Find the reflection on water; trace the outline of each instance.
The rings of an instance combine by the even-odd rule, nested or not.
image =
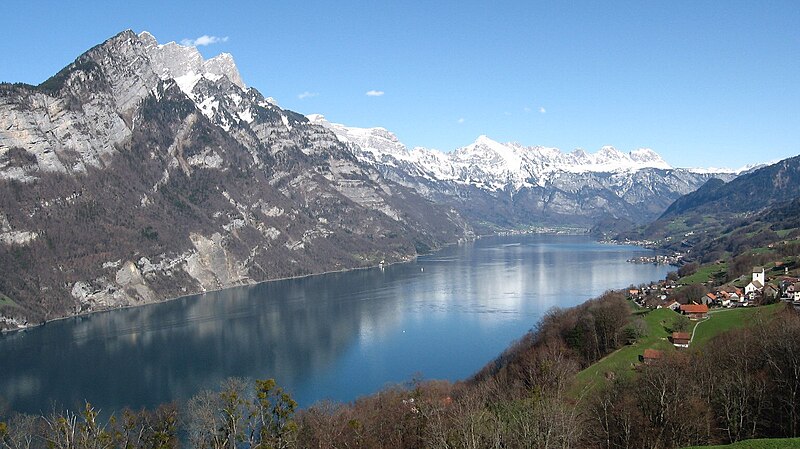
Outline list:
[[[596,244],[584,237],[550,236],[516,236],[481,240],[472,244],[451,248],[409,264],[274,282],[188,297],[164,303],[54,322],[40,328],[0,337],[0,395],[16,410],[31,412],[46,411],[52,402],[73,407],[87,400],[103,410],[148,406],[187,398],[204,388],[216,388],[225,377],[275,378],[305,406],[323,398],[350,400],[394,382],[403,382],[419,372],[427,378],[461,379],[473,373],[534,325],[549,307],[575,305],[608,289],[663,278],[669,268],[625,263],[643,249]]]

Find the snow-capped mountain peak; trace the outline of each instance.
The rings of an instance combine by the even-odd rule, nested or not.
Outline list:
[[[596,153],[595,158],[596,163],[603,163],[609,161],[621,161],[625,159],[625,155],[612,146],[608,145],[604,146]]]
[[[232,55],[228,53],[220,53],[220,54],[207,60],[203,64],[203,68],[206,74],[207,73],[226,76],[232,83],[245,90],[246,87],[240,75]]]
[[[473,144],[455,151],[454,154],[461,159],[467,159],[475,157],[486,158],[493,160],[503,160],[508,169],[518,169],[522,163],[522,159],[519,154],[519,149],[511,145],[499,143],[485,135],[480,135]]]
[[[205,61],[196,47],[181,45],[175,42],[170,42],[166,44],[159,44],[153,35],[145,30],[138,35],[144,45],[153,67],[161,79],[175,79],[183,91],[191,95],[191,90],[199,79],[204,77],[213,81],[217,80],[222,76],[226,76],[228,80],[242,89],[246,89],[232,56],[228,53],[222,53]]]
[[[661,160],[660,156],[656,152],[649,148],[640,148],[630,152],[629,155],[632,159],[638,161],[642,161]]]

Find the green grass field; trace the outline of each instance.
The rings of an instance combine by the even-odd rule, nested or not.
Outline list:
[[[775,231],[778,236],[782,238],[786,237],[789,233],[796,230],[798,228],[792,228],[790,229],[784,229]]]
[[[697,325],[692,343],[692,346],[701,346],[705,344],[718,334],[729,330],[746,327],[760,318],[768,318],[773,315],[784,306],[783,302],[763,307],[755,307],[739,308],[719,310],[712,310],[709,315],[709,319],[702,322]]]
[[[8,297],[0,293],[0,306],[18,307],[16,306],[19,306],[12,300]]]
[[[576,380],[572,393],[576,397],[587,389],[592,389],[605,382],[607,373],[612,373],[616,376],[628,376],[633,375],[635,365],[639,363],[639,357],[647,348],[668,351],[675,349],[668,339],[669,334],[667,329],[678,314],[670,309],[663,309],[636,311],[634,315],[642,317],[647,326],[647,335],[639,339],[635,344],[622,347],[616,351],[583,370],[576,375]]]
[[[700,267],[697,272],[689,276],[680,279],[678,283],[687,284],[692,284],[708,282],[710,280],[726,272],[727,270],[727,263],[720,264],[711,264]]]
[[[700,446],[695,446],[684,448],[685,449],[779,449],[800,448],[800,438],[790,438],[788,439],[758,439],[742,441],[728,445]]]
[[[631,376],[635,373],[634,368],[639,362],[639,357],[645,349],[654,349],[666,351],[676,350],[668,339],[670,334],[668,330],[677,314],[669,308],[652,310],[637,310],[632,313],[643,318],[647,326],[647,334],[634,344],[622,347],[578,373],[571,391],[573,397],[580,397],[586,390],[591,390],[605,383],[609,377]],[[696,331],[690,347],[700,347],[722,332],[744,327],[763,317],[768,319],[785,305],[779,303],[768,306],[730,309],[712,311],[708,319],[700,322],[692,322],[688,331]]]

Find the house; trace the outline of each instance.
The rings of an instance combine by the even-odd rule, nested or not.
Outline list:
[[[666,305],[666,307],[671,309],[674,311],[675,311],[679,310],[680,306],[680,303],[676,301],[672,301],[672,302]]]
[[[719,289],[718,293],[729,300],[729,304],[732,303],[739,303],[744,301],[744,292],[740,289],[734,286],[728,285],[729,286],[724,286]]]
[[[704,319],[707,318],[708,310],[708,306],[704,304],[687,304],[679,306],[681,313],[694,320]]]
[[[643,305],[648,308],[655,309],[659,308],[662,306],[662,302],[659,298],[650,296],[647,296],[643,301]]]
[[[774,300],[780,297],[780,292],[778,288],[768,283],[763,289],[762,294],[765,300]]]
[[[646,364],[651,364],[657,361],[663,356],[663,352],[658,350],[650,349],[645,349],[642,356],[641,355],[641,360]]]
[[[673,332],[671,339],[674,346],[682,348],[688,348],[690,343],[691,335],[685,332]]]
[[[717,289],[715,293],[710,294],[708,297],[711,298],[711,294],[715,299],[709,304],[716,306],[722,306],[724,307],[730,304],[730,294],[722,289]]]
[[[707,293],[705,296],[700,299],[700,303],[707,305],[712,305],[717,303],[717,296],[713,293]]]
[[[793,299],[795,290],[795,286],[796,280],[788,278],[783,278],[780,282],[780,286],[782,293],[783,291],[782,298],[787,299]]]

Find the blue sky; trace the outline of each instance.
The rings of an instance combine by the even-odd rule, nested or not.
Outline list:
[[[39,83],[94,45],[123,30],[150,31],[161,43],[215,35],[217,43],[198,47],[207,58],[224,51],[233,54],[245,82],[288,108],[302,113],[322,113],[331,121],[357,126],[382,126],[392,131],[408,146],[424,146],[448,151],[467,144],[483,133],[498,141],[593,151],[610,144],[625,152],[649,146],[675,166],[738,166],[800,154],[800,4],[796,1],[593,1],[537,2],[530,1],[460,2],[371,1],[239,2],[232,6],[222,2],[87,1],[47,2],[4,0],[0,5],[4,24],[0,31],[0,81]]]

